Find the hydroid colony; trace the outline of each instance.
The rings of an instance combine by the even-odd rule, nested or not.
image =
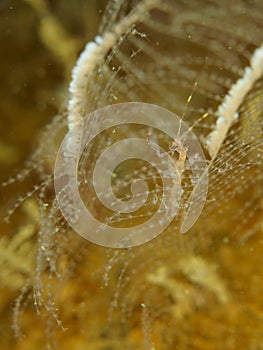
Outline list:
[[[263,291],[260,246],[262,242],[262,152],[263,30],[261,20],[263,8],[261,1],[192,1],[140,1],[109,1],[95,40],[87,45],[73,70],[66,111],[54,119],[41,139],[28,168],[39,171],[40,182],[26,197],[37,198],[39,210],[39,230],[37,234],[36,268],[25,272],[25,285],[15,307],[14,326],[17,334],[20,326],[29,337],[27,341],[34,347],[43,342],[52,347],[74,348],[151,349],[221,349],[223,340],[225,349],[262,349],[262,311],[260,307],[260,297]],[[90,112],[110,104],[131,101],[146,102],[162,106],[174,112],[188,124],[200,141],[206,154],[209,173],[209,192],[205,207],[197,223],[184,236],[179,233],[180,223],[188,206],[195,184],[191,182],[191,174],[187,168],[183,172],[181,197],[178,214],[171,225],[158,237],[145,245],[125,250],[108,249],[95,246],[77,236],[64,220],[53,192],[53,169],[57,151],[65,133]],[[84,150],[79,163],[79,186],[82,199],[96,217],[108,224],[120,227],[141,223],[153,214],[160,201],[162,183],[157,172],[139,161],[119,164],[112,180],[113,189],[119,199],[126,200],[131,198],[130,185],[137,176],[148,181],[149,201],[134,214],[114,213],[101,205],[94,195],[92,173],[98,157],[110,144],[135,135],[157,142],[169,153],[172,140],[156,130],[135,126],[112,128],[101,134]],[[34,339],[27,328],[33,326],[19,314],[24,300],[32,300],[43,324],[36,324],[35,329],[46,329],[47,338]],[[89,119],[90,130],[94,129],[99,120]],[[181,153],[174,152],[175,159],[179,162]],[[51,142],[47,148],[44,140],[48,137]],[[23,347],[25,340],[15,345]],[[24,310],[25,315],[34,311]]]

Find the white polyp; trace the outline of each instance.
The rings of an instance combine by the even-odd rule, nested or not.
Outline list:
[[[118,40],[130,30],[150,9],[154,7],[159,0],[147,0],[138,4],[135,10],[131,12],[131,14],[125,17],[115,25],[111,32],[107,32],[101,36],[96,36],[94,41],[88,43],[80,55],[75,67],[73,68],[72,75],[72,79],[69,86],[70,98],[68,104],[68,127],[70,131],[83,117],[85,98],[86,93],[85,89],[87,84],[88,75],[94,70],[97,65],[105,56],[110,49],[116,44]]]
[[[102,37],[98,35],[95,37],[95,42],[99,45],[101,45],[103,41]]]
[[[207,148],[211,157],[212,158],[216,157],[223,140],[225,139],[227,133],[233,122],[237,119],[238,115],[237,111],[241,104],[244,98],[253,86],[258,79],[262,76],[263,72],[263,44],[257,49],[256,49],[250,60],[250,67],[246,67],[243,74],[243,77],[238,80],[231,88],[228,93],[225,97],[222,103],[218,108],[216,113],[218,117],[215,128],[208,137],[206,142]]]

